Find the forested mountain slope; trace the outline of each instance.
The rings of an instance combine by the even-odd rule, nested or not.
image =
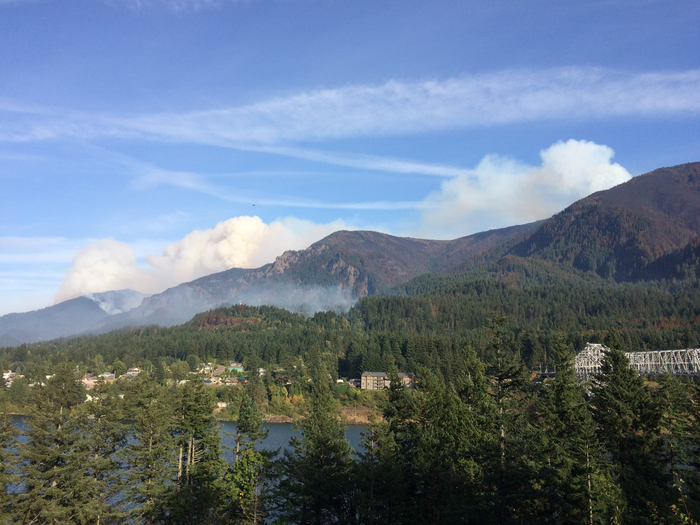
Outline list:
[[[575,203],[546,221],[484,232],[448,241],[403,238],[370,231],[338,231],[304,250],[284,252],[272,263],[256,269],[235,268],[185,283],[145,299],[138,307],[111,316],[99,311],[71,314],[81,316],[79,326],[61,320],[62,330],[48,330],[53,320],[39,321],[35,313],[4,316],[0,336],[6,345],[86,332],[103,333],[121,327],[151,325],[171,326],[185,322],[196,314],[220,306],[238,303],[274,305],[298,312],[345,311],[360,298],[386,292],[413,295],[433,290],[443,284],[468,279],[490,279],[518,285],[576,284],[688,278],[700,276],[700,162],[654,170],[609,190],[596,193]],[[56,305],[65,311],[71,305]],[[428,275],[444,276],[435,280]]]
[[[93,294],[73,299],[39,310],[25,313],[14,313],[0,317],[0,344],[5,346],[51,339],[78,334],[89,330],[115,313],[128,310],[138,305],[147,295],[131,290],[119,290],[115,291]]]
[[[683,272],[684,257],[695,257],[693,269],[684,272],[697,271],[697,249],[693,252],[700,233],[700,163],[691,163],[668,168],[662,168],[640,176],[609,190],[598,192],[575,203],[543,223],[539,228],[510,248],[507,253],[523,257],[541,259],[586,271],[594,272],[603,277],[623,281],[646,279],[674,278]]]
[[[144,300],[141,306],[126,313],[106,320],[94,329],[101,332],[124,326],[153,324],[168,325],[183,323],[197,313],[219,306],[241,302],[249,304],[272,304],[296,311],[309,312],[324,310],[347,310],[358,298],[375,294],[382,290],[426,273],[448,274],[458,272],[468,260],[481,257],[486,253],[514,238],[537,227],[536,223],[479,233],[449,241],[428,240],[405,238],[369,231],[339,231],[303,250],[285,252],[272,263],[257,269],[246,270],[236,268],[204,277],[178,286]]]

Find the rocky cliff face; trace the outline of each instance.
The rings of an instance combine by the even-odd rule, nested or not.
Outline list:
[[[284,252],[272,263],[256,269],[235,268],[185,283],[143,300],[138,307],[110,316],[104,302],[124,299],[121,294],[106,295],[97,301],[84,298],[52,307],[42,313],[14,314],[0,318],[0,344],[9,344],[74,334],[85,331],[105,332],[118,327],[150,324],[169,325],[184,323],[198,313],[220,306],[241,302],[248,304],[270,304],[296,311],[338,310],[347,308],[359,298],[408,281],[423,274],[455,274],[494,261],[518,260],[564,270],[572,267],[618,281],[700,276],[700,162],[652,171],[607,191],[599,192],[577,202],[546,221],[485,232],[449,241],[403,238],[370,231],[338,231],[304,250]],[[67,322],[73,318],[81,318],[77,324]],[[22,327],[13,331],[8,326]]]

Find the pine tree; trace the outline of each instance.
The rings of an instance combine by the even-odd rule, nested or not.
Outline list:
[[[696,472],[698,465],[698,433],[693,427],[697,425],[697,413],[693,415],[693,400],[692,395],[695,385],[690,385],[673,376],[663,376],[659,381],[661,385],[659,400],[661,407],[660,425],[663,433],[660,450],[661,454],[660,462],[667,466],[668,484],[675,495],[675,502],[671,506],[671,513],[675,515],[683,515],[690,519],[694,516],[700,515],[700,500],[697,487],[699,479]]]
[[[584,391],[577,381],[573,364],[573,353],[566,346],[562,337],[558,335],[553,349],[559,357],[556,378],[542,389],[537,409],[539,414],[538,427],[538,443],[539,477],[542,481],[539,500],[539,515],[542,523],[608,523],[617,518],[615,509],[620,507],[621,493],[609,474],[609,466],[605,460],[604,451],[598,440],[592,415],[585,397]]]
[[[293,436],[280,461],[281,479],[279,483],[277,494],[283,506],[283,514],[285,518],[301,525],[335,523],[346,523],[354,513],[352,506],[352,468],[351,449],[345,436],[345,429],[338,419],[338,410],[330,393],[325,371],[314,370],[312,391],[308,401],[308,412],[301,424],[301,439]]]
[[[354,476],[358,483],[357,487],[356,504],[360,523],[371,525],[399,523],[399,518],[404,514],[405,506],[404,474],[401,470],[396,457],[397,448],[388,424],[372,421],[362,438],[362,449],[358,454],[358,460]]]
[[[231,448],[235,451],[234,461],[228,468],[222,480],[218,515],[224,515],[228,521],[236,520],[237,523],[262,523],[266,514],[265,507],[268,485],[265,474],[269,465],[272,454],[265,451],[256,451],[255,447],[267,437],[269,431],[263,428],[263,420],[262,415],[252,398],[244,391],[241,400],[236,432],[226,434],[233,438],[235,446]]]
[[[180,524],[211,523],[215,518],[221,480],[223,474],[227,466],[221,455],[221,448],[218,424],[213,414],[215,399],[201,381],[190,381],[178,390],[178,396],[173,433],[179,443],[177,490],[170,499],[169,522]]]
[[[234,438],[235,446],[235,459],[238,460],[238,455],[245,450],[254,448],[256,444],[267,438],[268,430],[263,429],[263,419],[262,414],[257,405],[248,393],[245,391],[241,397],[241,402],[238,415],[236,432],[228,435]]]
[[[454,455],[455,468],[461,472],[467,485],[465,512],[473,521],[486,523],[492,513],[491,499],[485,479],[488,473],[486,467],[487,463],[486,459],[491,455],[498,432],[498,422],[494,417],[496,410],[494,399],[490,394],[490,385],[485,373],[485,368],[472,348],[468,348],[465,362],[462,371],[454,384],[450,386],[461,405],[460,432]]]
[[[471,477],[465,470],[463,462],[465,443],[470,431],[470,420],[468,411],[453,388],[447,387],[441,377],[426,370],[419,371],[421,378],[421,391],[416,393],[416,419],[417,425],[412,427],[416,432],[413,438],[414,456],[414,475],[416,495],[413,512],[416,522],[428,522],[461,523],[468,522],[470,507],[473,503]]]
[[[14,491],[18,479],[17,472],[18,465],[17,460],[17,455],[13,449],[17,446],[16,440],[18,435],[18,429],[13,423],[11,417],[5,411],[5,406],[0,414],[0,519],[9,522],[12,515],[12,502],[14,498],[10,491]]]
[[[484,479],[492,496],[496,522],[502,525],[508,523],[518,523],[530,519],[530,505],[533,494],[532,483],[534,475],[533,466],[528,460],[528,446],[532,444],[531,436],[532,428],[525,408],[528,403],[528,394],[529,382],[527,370],[512,349],[513,341],[503,328],[505,322],[505,318],[497,318],[490,323],[494,334],[489,345],[489,352],[493,357],[488,369],[488,377],[491,383],[490,394],[493,400],[494,411],[492,415],[497,436],[492,435],[485,438],[487,448],[484,459],[487,464]]]
[[[80,443],[82,456],[86,458],[82,466],[86,480],[83,497],[89,499],[89,504],[81,509],[82,514],[90,521],[101,523],[118,522],[124,518],[124,514],[117,509],[119,499],[124,488],[120,451],[127,445],[127,426],[120,421],[119,399],[110,386],[101,381],[90,393],[90,400],[76,409],[77,432],[81,434],[83,438]]]
[[[622,350],[617,333],[612,331],[609,343],[609,349],[605,354],[601,368],[601,374],[595,377],[591,388],[592,394],[591,404],[594,409],[594,419],[597,425],[599,437],[611,458],[616,480],[624,493],[627,508],[622,517],[631,523],[652,523],[658,513],[664,513],[669,507],[666,467],[659,459],[660,431],[659,424],[660,412],[643,380],[630,365]]]
[[[80,432],[79,419],[72,411],[84,396],[84,391],[74,376],[72,367],[62,362],[45,387],[35,386],[36,403],[30,413],[24,433],[27,442],[17,443],[22,470],[20,481],[22,489],[15,499],[14,511],[18,520],[24,523],[98,523],[99,515],[91,500],[91,478],[87,476],[85,468],[89,456],[85,436]]]
[[[123,396],[128,410],[127,414],[133,420],[128,447],[122,450],[121,456],[126,468],[124,496],[124,506],[131,520],[148,525],[158,523],[165,517],[167,509],[166,500],[175,491],[177,471],[176,444],[172,436],[174,401],[165,388],[155,382],[140,376],[135,379]]]

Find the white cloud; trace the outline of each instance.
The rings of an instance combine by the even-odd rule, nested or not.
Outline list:
[[[631,176],[623,167],[612,162],[614,151],[606,146],[584,141],[569,140],[557,143],[540,152],[542,165],[530,166],[512,159],[495,155],[486,156],[477,167],[442,183],[439,191],[434,192],[416,205],[422,212],[420,225],[410,234],[432,238],[452,238],[480,231],[547,218],[578,199],[629,180]],[[347,227],[341,219],[324,225],[291,217],[265,224],[259,217],[241,216],[223,221],[211,229],[194,231],[175,243],[170,244],[158,255],[146,255],[146,265],[137,264],[137,255],[132,246],[112,239],[103,239],[80,250],[73,259],[73,266],[67,271],[55,302],[85,294],[125,288],[131,288],[146,293],[157,293],[169,287],[233,267],[254,268],[270,262],[286,250],[305,248],[328,234]],[[175,180],[191,181],[190,177],[181,177],[176,174]]]
[[[391,81],[379,86],[364,85],[311,91],[272,99],[246,106],[176,114],[145,115],[127,119],[114,119],[114,123],[126,133],[142,133],[157,139],[201,143],[233,147],[249,144],[266,144],[271,145],[352,137],[421,133],[446,129],[498,125],[539,120],[562,119],[596,119],[623,116],[651,116],[693,113],[700,113],[700,70],[680,72],[634,74],[596,68],[567,68],[541,71],[513,70],[444,80],[407,83]]]
[[[138,168],[139,174],[132,182],[134,189],[151,189],[163,185],[168,185],[202,193],[231,202],[252,204],[319,209],[368,210],[401,210],[416,209],[422,207],[424,203],[413,201],[375,201],[353,202],[329,202],[284,196],[270,197],[269,192],[265,192],[266,196],[230,192],[225,188],[210,183],[204,175],[198,173],[170,171],[150,166],[142,166]],[[459,173],[466,172],[460,168]]]
[[[540,152],[542,166],[530,166],[509,158],[495,155],[486,156],[470,173],[442,182],[440,189],[426,198],[421,224],[413,234],[450,238],[495,228],[525,223],[547,218],[577,200],[597,191],[606,189],[629,180],[631,176],[621,165],[610,162],[615,152],[607,146],[585,141],[570,140],[566,142],[559,142]]]
[[[85,294],[129,288],[146,293],[158,293],[169,287],[233,267],[246,268],[255,268],[271,262],[285,250],[305,248],[325,236],[347,226],[340,220],[325,224],[291,218],[265,223],[259,217],[241,216],[218,223],[215,228],[206,230],[195,230],[180,240],[167,246],[160,255],[147,255],[146,266],[138,265],[136,252],[130,245],[111,239],[103,239],[80,250],[73,259],[73,266],[66,272],[62,285],[55,298],[55,303]]]
[[[224,4],[245,3],[246,0],[101,0],[102,2],[115,7],[125,7],[129,9],[138,10],[160,8],[164,8],[176,12],[186,12],[197,11],[222,7]]]
[[[250,105],[180,113],[161,113],[130,116],[49,111],[3,103],[2,110],[12,112],[13,117],[4,119],[0,127],[0,141],[28,141],[64,137],[97,138],[106,137],[201,144],[273,152],[351,166],[412,172],[433,170],[433,174],[453,176],[456,168],[413,165],[405,161],[333,155],[290,147],[300,143],[362,136],[401,135],[470,127],[493,126],[544,120],[590,120],[620,117],[659,117],[696,115],[700,113],[700,70],[671,72],[631,73],[599,68],[578,68],[539,70],[509,70],[442,80],[415,82],[390,81],[380,85],[359,85],[308,91],[261,101]]]

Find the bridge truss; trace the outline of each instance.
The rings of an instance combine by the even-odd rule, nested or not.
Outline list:
[[[636,368],[639,373],[643,375],[668,374],[675,375],[700,375],[700,349],[687,349],[624,353],[630,362],[630,366]],[[576,356],[575,361],[576,376],[582,381],[600,373],[606,347],[601,344],[588,343],[585,349]]]

